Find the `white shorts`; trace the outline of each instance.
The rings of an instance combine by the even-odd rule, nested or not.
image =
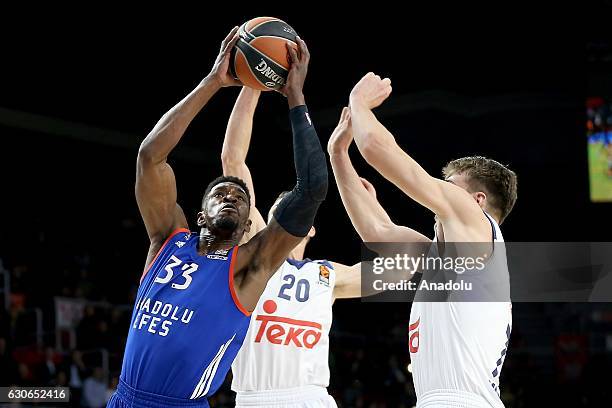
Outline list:
[[[236,408],[337,408],[336,402],[328,393],[325,387],[318,386],[305,386],[278,390],[238,392],[236,396]]]
[[[495,401],[499,403],[494,405],[487,402],[482,396],[469,392],[457,390],[432,390],[425,393],[418,398],[416,406],[418,408],[481,408],[504,407],[501,400]]]

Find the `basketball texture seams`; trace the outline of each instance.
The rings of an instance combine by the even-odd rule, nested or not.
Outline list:
[[[297,34],[293,28],[283,21],[272,17],[259,17],[248,21],[240,26],[239,33],[239,39],[231,54],[230,68],[233,75],[237,78],[246,86],[264,91],[275,90],[279,89],[285,84],[290,66],[290,60],[287,50],[287,43],[297,50],[296,38]]]

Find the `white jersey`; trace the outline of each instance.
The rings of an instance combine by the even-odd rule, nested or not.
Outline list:
[[[415,301],[412,306],[409,330],[409,344],[413,378],[417,397],[417,407],[451,406],[455,407],[503,407],[499,394],[499,377],[508,347],[512,324],[511,305],[510,301],[490,302],[419,302]],[[504,244],[496,246],[482,273],[486,273],[493,268],[502,272],[495,278],[509,295],[509,278]],[[496,222],[487,215],[491,223],[495,242],[503,242],[502,234]],[[425,272],[423,279],[428,278]]]
[[[297,389],[310,386],[328,387],[330,375],[328,363],[329,345],[329,333],[332,322],[333,291],[336,277],[332,265],[326,261],[311,261],[307,259],[303,261],[287,260],[270,279],[251,317],[251,321],[242,347],[232,365],[233,378],[231,388],[238,393],[238,398],[243,392]]]

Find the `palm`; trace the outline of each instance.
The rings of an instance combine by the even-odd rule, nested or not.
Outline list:
[[[350,118],[350,111],[346,106],[342,112],[339,123],[333,132],[328,143],[328,153],[343,151],[347,151],[353,139],[352,132],[352,128]]]
[[[344,148],[348,148],[352,140],[352,133],[345,122],[337,127],[332,135],[332,139],[336,145]]]
[[[353,140],[353,129],[351,123],[351,112],[346,106],[342,111],[338,124],[332,133],[327,144],[327,152],[331,154],[340,152],[347,151]]]

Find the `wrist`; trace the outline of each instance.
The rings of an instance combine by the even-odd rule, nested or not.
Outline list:
[[[356,97],[355,97],[351,95],[349,98],[349,105],[351,109],[362,109],[360,108],[368,109],[368,107],[363,99]]]
[[[348,147],[333,146],[328,152],[330,156],[330,160],[342,160],[348,157]]]
[[[213,74],[209,74],[201,81],[200,86],[201,87],[205,87],[217,91],[223,87],[220,78]]]
[[[305,99],[303,94],[301,90],[288,90],[287,94],[287,98],[290,110],[291,109],[300,105],[305,105]]]
[[[242,92],[252,96],[258,97],[260,96],[262,91],[254,88],[249,87],[245,85],[242,85]]]

